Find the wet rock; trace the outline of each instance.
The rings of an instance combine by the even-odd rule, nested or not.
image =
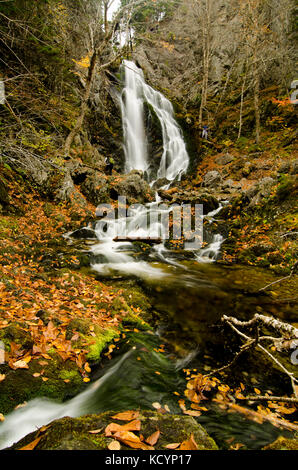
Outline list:
[[[72,238],[81,240],[82,239],[97,239],[95,232],[92,228],[84,227],[70,233],[69,236]]]
[[[100,414],[89,415],[78,418],[72,418],[66,417],[52,422],[41,434],[38,430],[30,434],[14,445],[9,449],[20,449],[41,436],[40,440],[35,448],[37,450],[106,450],[108,445],[113,439],[105,436],[104,430],[107,425],[113,422],[120,424],[125,424],[112,418],[117,412],[110,411]],[[180,443],[190,438],[192,433],[199,450],[218,450],[217,446],[213,440],[207,433],[203,427],[199,424],[190,416],[173,415],[168,413],[164,414],[152,411],[141,411],[138,418],[141,422],[141,428],[140,433],[146,438],[153,434],[158,429],[161,434],[155,446],[155,450],[164,450],[166,445],[174,443]],[[121,442],[121,450],[133,450]],[[90,431],[98,429],[102,429],[102,431],[92,435]]]
[[[215,160],[218,165],[225,165],[231,163],[235,158],[231,155],[228,153],[222,156],[217,157]]]
[[[287,438],[281,436],[272,443],[263,448],[263,450],[298,450],[298,438],[291,439],[287,439]]]
[[[82,192],[87,199],[95,205],[109,201],[109,186],[107,178],[104,174],[97,171],[93,171],[88,173],[85,179],[80,186]]]
[[[142,203],[147,202],[152,200],[154,196],[154,192],[146,181],[142,178],[142,172],[135,170],[124,176],[115,183],[111,182],[112,188],[112,192],[111,196],[115,199],[119,196],[126,196],[128,204],[129,203],[137,202]]]
[[[203,180],[203,184],[204,186],[213,188],[218,187],[221,182],[222,178],[219,172],[217,171],[210,171],[204,176]]]

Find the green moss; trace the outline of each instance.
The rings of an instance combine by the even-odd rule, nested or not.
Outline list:
[[[28,364],[30,369],[22,369],[12,370],[5,364],[0,367],[0,372],[6,375],[5,380],[1,382],[0,405],[0,413],[6,414],[12,411],[18,405],[37,397],[47,397],[61,402],[79,393],[84,385],[83,380],[74,361],[63,361],[58,354],[54,354],[51,360],[47,360],[47,364],[40,364],[38,360],[33,360]],[[34,377],[36,373],[42,374],[40,376]],[[67,383],[63,380],[70,380]],[[47,379],[45,382],[43,378]]]
[[[106,449],[110,439],[105,436],[104,431],[105,427],[112,422],[118,422],[111,417],[116,413],[111,411],[96,415],[89,415],[78,418],[64,418],[55,421],[41,434],[42,438],[36,447],[37,450],[102,450]],[[139,418],[141,421],[141,433],[145,438],[149,436],[158,429],[161,432],[160,437],[155,447],[156,450],[164,450],[166,445],[176,442],[178,443],[188,439],[193,434],[199,450],[218,450],[217,446],[213,439],[208,435],[204,428],[189,416],[162,414],[152,411],[141,411]],[[12,449],[19,449],[36,439],[39,431],[35,431],[24,438],[18,443],[13,445]],[[102,429],[102,432],[95,434],[90,434],[90,430]],[[131,450],[131,448],[121,444],[121,450]]]
[[[87,356],[88,361],[93,362],[97,362],[100,360],[102,352],[113,339],[120,335],[116,329],[110,328],[105,330],[95,331],[95,337],[89,336],[85,336],[85,338],[89,343],[89,351]]]
[[[298,439],[288,439],[281,436],[277,440],[265,447],[264,448],[263,450],[293,450],[297,451],[298,449]]]

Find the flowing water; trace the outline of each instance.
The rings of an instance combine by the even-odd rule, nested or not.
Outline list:
[[[150,105],[158,118],[162,129],[163,147],[163,152],[157,174],[157,178],[165,178],[170,181],[180,178],[187,170],[189,162],[189,158],[183,138],[181,130],[175,120],[173,107],[170,101],[164,97],[161,93],[155,90],[146,83],[144,77],[142,70],[136,66],[133,62],[125,60],[122,66],[125,76],[125,86],[122,93],[121,105],[123,125],[125,157],[126,157],[126,171],[138,169],[148,173],[150,178],[150,163],[148,159],[146,134],[144,124],[144,102]]]
[[[43,398],[32,400],[27,405],[12,412],[0,426],[0,448],[5,448],[37,428],[63,416],[73,417],[110,410],[118,410],[138,408],[153,409],[152,404],[157,401],[175,413],[181,413],[174,391],[182,395],[186,386],[182,369],[186,367],[214,367],[222,363],[229,346],[222,330],[217,325],[223,313],[234,313],[245,318],[253,312],[260,303],[265,308],[260,298],[249,293],[250,285],[253,292],[262,285],[264,272],[237,267],[220,267],[214,263],[218,257],[223,239],[222,235],[207,233],[210,242],[206,247],[189,252],[171,249],[162,241],[153,243],[145,255],[138,242],[114,240],[125,231],[128,238],[145,239],[155,234],[157,239],[162,235],[163,227],[159,217],[166,209],[159,206],[160,201],[157,197],[156,202],[130,210],[129,216],[110,221],[99,220],[94,228],[97,240],[90,249],[91,266],[99,279],[106,278],[113,280],[137,279],[149,296],[154,310],[159,316],[157,332],[130,332],[110,362],[93,374],[93,383],[79,395],[62,404]],[[126,170],[138,169],[148,173],[150,180],[150,157],[147,152],[146,131],[144,125],[144,102],[149,103],[160,120],[163,136],[164,149],[157,175],[151,175],[151,183],[157,178],[165,177],[169,182],[180,178],[187,169],[189,160],[182,134],[175,120],[171,103],[161,94],[146,84],[142,71],[132,62],[124,61],[125,81],[121,105],[122,109]],[[232,439],[245,444],[250,449],[259,448],[275,439],[281,432],[269,424],[260,425],[233,414],[229,414],[212,405],[208,412],[198,419],[222,447],[228,447],[227,443]],[[260,368],[259,375],[255,370],[254,383],[269,386],[267,372]],[[222,201],[218,209],[207,214],[210,226],[226,202]],[[169,351],[165,354],[158,352],[160,344],[166,342]],[[145,222],[151,217],[156,222],[148,229]],[[239,371],[239,380],[246,380]]]

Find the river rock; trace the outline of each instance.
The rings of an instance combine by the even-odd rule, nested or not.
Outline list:
[[[13,445],[10,449],[20,449],[25,446],[34,441],[37,437],[41,437],[40,441],[36,444],[35,450],[108,450],[108,446],[114,439],[111,437],[106,437],[104,431],[107,425],[111,423],[116,423],[122,425],[126,423],[112,418],[117,412],[110,411],[100,414],[89,415],[78,418],[71,418],[67,417],[54,421],[42,431],[37,430],[27,436],[17,443]],[[140,432],[146,439],[159,429],[161,434],[157,442],[154,446],[155,450],[160,450],[164,451],[167,444],[180,443],[189,439],[192,433],[199,450],[218,450],[217,446],[214,441],[200,424],[196,422],[193,417],[182,415],[163,414],[153,411],[140,411],[138,418],[141,422],[141,428]],[[130,447],[121,442],[121,450],[133,451]],[[102,430],[92,435],[93,430]],[[134,434],[140,434],[136,430]]]
[[[209,171],[209,172],[205,174],[203,180],[203,184],[204,186],[214,188],[218,186],[221,182],[222,178],[219,172],[217,171]]]

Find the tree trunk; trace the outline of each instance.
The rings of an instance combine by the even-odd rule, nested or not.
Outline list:
[[[70,132],[65,142],[64,152],[65,156],[69,156],[71,146],[74,138],[81,128],[83,124],[84,118],[87,110],[89,97],[90,97],[91,90],[96,68],[97,51],[95,50],[92,55],[88,72],[88,76],[86,81],[85,90],[81,105],[81,111],[79,116],[73,128]]]
[[[261,128],[260,123],[260,108],[259,104],[260,98],[260,79],[259,72],[256,60],[254,62],[254,72],[253,70],[254,76],[254,99],[255,121],[255,132],[256,144],[260,144],[260,132]]]

